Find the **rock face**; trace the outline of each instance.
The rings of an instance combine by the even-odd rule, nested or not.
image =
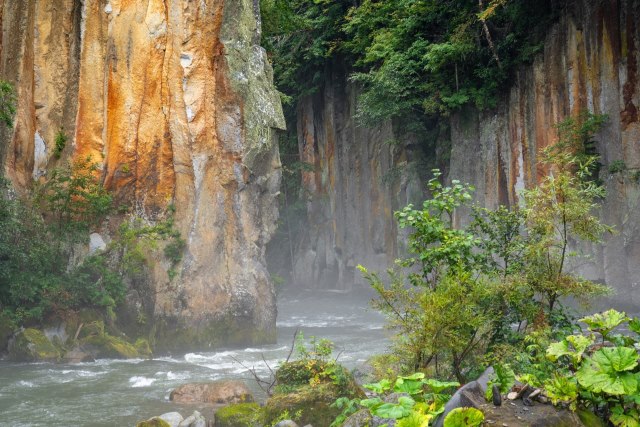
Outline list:
[[[451,142],[450,159],[444,168],[450,178],[475,184],[477,201],[489,207],[519,204],[518,192],[536,185],[544,173],[537,164],[539,151],[557,139],[553,124],[584,110],[609,115],[609,123],[596,137],[603,167],[602,177],[609,192],[600,212],[603,222],[615,226],[617,234],[606,237],[605,244],[587,248],[593,260],[580,272],[589,278],[605,282],[616,289],[615,305],[635,311],[639,305],[640,247],[640,125],[638,114],[640,95],[638,68],[640,61],[640,1],[636,0],[601,2],[579,0],[571,4],[557,24],[549,29],[543,51],[532,65],[519,69],[510,88],[505,89],[503,100],[495,110],[481,113],[470,108],[452,116],[448,133],[437,140]],[[415,153],[385,144],[395,138],[392,126],[383,124],[376,128],[355,125],[357,90],[345,82],[344,71],[334,65],[326,77],[323,91],[300,102],[297,116],[299,148],[302,160],[313,165],[313,171],[305,173],[303,185],[307,193],[307,215],[309,232],[296,256],[296,281],[306,286],[310,282],[326,288],[346,286],[353,280],[353,267],[359,263],[368,267],[385,268],[403,247],[391,212],[422,196],[424,185],[415,173],[401,176],[389,187],[383,178],[391,176],[396,168],[415,161]],[[625,167],[624,171],[611,174],[608,169],[614,162]]]
[[[304,286],[331,289],[348,289],[361,275],[354,269],[359,263],[368,266],[384,266],[390,264],[398,254],[401,239],[392,213],[410,201],[422,198],[422,191],[413,166],[411,151],[397,144],[392,124],[388,121],[374,128],[363,126],[355,121],[358,89],[346,81],[346,72],[338,61],[329,71],[323,88],[318,94],[304,98],[298,105],[297,122],[298,147],[302,162],[309,164],[313,170],[303,172],[303,188],[306,195],[308,230],[295,254],[294,280]]]
[[[170,400],[177,403],[202,403],[219,404],[242,403],[253,402],[253,397],[248,387],[242,381],[228,380],[213,381],[215,382],[205,383],[185,384],[172,391],[170,395]]]
[[[0,129],[0,158],[4,172],[19,190],[27,192],[33,180],[67,159],[89,156],[101,166],[101,178],[120,203],[133,207],[137,213],[153,221],[173,204],[176,210],[176,225],[188,244],[177,277],[170,281],[166,267],[159,259],[152,269],[154,298],[152,310],[159,348],[207,347],[229,343],[262,342],[275,339],[275,298],[264,260],[264,248],[274,229],[277,216],[276,198],[281,174],[274,129],[285,127],[282,111],[264,50],[258,45],[260,37],[259,9],[254,0],[35,0],[17,1],[1,0],[0,78],[12,82],[17,89],[18,105],[14,129]],[[69,137],[62,151],[54,147],[58,131]]]
[[[593,257],[592,262],[580,271],[589,278],[604,281],[617,290],[616,305],[636,310],[640,303],[640,295],[637,291],[640,284],[640,216],[638,210],[640,198],[640,123],[638,112],[640,97],[638,66],[640,59],[640,2],[636,0],[601,2],[580,0],[549,30],[544,51],[531,66],[522,68],[517,74],[514,84],[496,111],[483,113],[467,110],[452,118],[451,134],[452,148],[449,176],[476,185],[478,201],[491,208],[499,204],[518,204],[518,191],[534,186],[544,173],[537,165],[539,151],[558,139],[553,124],[585,110],[610,116],[608,123],[596,137],[603,167],[602,176],[607,192],[600,214],[603,223],[615,226],[617,233],[606,237],[603,245],[587,249]],[[613,162],[624,165],[626,170],[618,173],[608,173]],[[479,153],[482,161],[468,161],[470,152]]]

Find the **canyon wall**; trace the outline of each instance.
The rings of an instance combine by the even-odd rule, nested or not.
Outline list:
[[[603,165],[600,176],[608,193],[600,208],[602,222],[615,226],[615,234],[606,236],[603,244],[584,247],[591,260],[580,265],[579,271],[588,278],[605,282],[616,290],[614,301],[620,307],[636,310],[640,307],[640,143],[640,123],[638,115],[640,96],[638,69],[640,58],[640,2],[636,0],[600,1],[579,0],[574,3],[557,24],[550,29],[545,41],[544,52],[538,56],[532,66],[523,67],[515,77],[515,81],[496,111],[479,113],[470,109],[455,115],[451,121],[451,135],[452,149],[449,176],[477,186],[477,200],[488,208],[501,204],[519,204],[519,191],[535,186],[545,172],[538,165],[539,151],[558,139],[554,124],[569,116],[576,116],[582,111],[608,115],[609,119],[603,129],[596,135],[597,149]],[[472,160],[469,153],[478,153]]]
[[[150,222],[162,217],[170,206],[175,208],[176,225],[188,244],[176,278],[169,278],[167,263],[158,259],[152,264],[153,326],[160,348],[205,347],[227,344],[275,340],[275,297],[264,259],[264,248],[275,228],[281,169],[274,129],[285,128],[280,101],[272,83],[272,73],[260,41],[259,2],[250,0],[1,0],[0,77],[16,85],[18,105],[14,128],[0,130],[2,167],[17,189],[24,192],[54,167],[73,158],[89,158],[100,165],[101,179],[120,204],[126,204]],[[70,138],[63,151],[56,153],[55,136],[60,130]],[[126,298],[131,305],[140,304],[135,294]],[[97,230],[108,240],[108,229]]]
[[[600,1],[578,0],[567,7],[558,23],[549,29],[542,52],[532,64],[519,69],[495,110],[482,112],[468,108],[450,117],[450,134],[439,136],[440,150],[451,144],[450,161],[440,153],[430,164],[443,166],[449,178],[476,185],[476,201],[488,207],[519,204],[519,191],[536,185],[543,173],[538,164],[538,152],[557,139],[554,123],[585,110],[610,116],[608,122],[596,137],[603,167],[601,176],[608,193],[599,213],[604,223],[616,226],[616,234],[606,236],[604,244],[584,248],[592,258],[579,269],[586,277],[607,283],[616,290],[615,305],[637,310],[640,305],[640,194],[640,141],[638,63],[640,59],[640,4],[638,0]],[[313,171],[304,174],[303,183],[307,205],[308,233],[296,258],[295,280],[301,287],[348,288],[359,279],[352,269],[359,263],[377,270],[385,269],[402,250],[403,236],[399,235],[391,212],[423,197],[424,181],[419,176],[429,175],[428,168],[418,162],[418,153],[405,139],[398,145],[385,144],[398,138],[389,122],[374,128],[358,125],[356,121],[357,90],[345,80],[343,67],[334,65],[326,75],[323,89],[317,95],[304,99],[299,105],[297,118],[299,149],[302,160],[313,165]],[[608,173],[611,164],[625,167],[622,172]],[[403,170],[390,186],[386,178]],[[419,174],[406,165],[418,166]]]
[[[347,290],[355,283],[362,282],[360,273],[356,271],[357,264],[382,269],[391,264],[398,254],[403,242],[392,213],[413,200],[422,200],[422,189],[417,174],[417,165],[412,146],[398,141],[390,121],[374,127],[361,125],[356,121],[357,88],[347,81],[347,75],[343,65],[338,60],[327,71],[325,82],[319,93],[305,98],[298,104],[297,119],[298,145],[301,161],[307,163],[311,169],[302,173],[303,197],[306,201],[307,230],[294,258],[293,278],[299,287]]]

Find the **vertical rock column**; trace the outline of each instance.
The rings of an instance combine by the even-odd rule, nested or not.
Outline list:
[[[159,347],[207,347],[225,344],[266,341],[275,339],[275,298],[264,261],[264,248],[275,227],[281,168],[273,130],[285,127],[282,111],[264,50],[260,46],[259,8],[254,0],[32,0],[25,2],[2,1],[1,77],[17,83],[20,101],[17,124],[4,158],[4,168],[17,186],[27,189],[31,175],[39,176],[58,162],[53,154],[55,133],[61,128],[72,137],[63,157],[90,158],[102,166],[102,178],[119,202],[129,205],[137,213],[152,220],[174,206],[176,224],[188,246],[177,277],[170,281],[165,260],[153,261],[154,321]]]

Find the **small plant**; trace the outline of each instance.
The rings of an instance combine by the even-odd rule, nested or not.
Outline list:
[[[623,160],[615,160],[609,165],[608,170],[610,174],[622,173],[623,172],[627,170],[627,166]]]
[[[640,410],[640,358],[637,348],[640,343],[636,337],[614,333],[615,329],[626,324],[629,330],[637,335],[640,330],[640,319],[628,319],[625,313],[614,310],[607,311],[583,318],[582,322],[586,323],[590,331],[589,335],[573,335],[550,345],[547,351],[547,357],[556,363],[557,367],[553,377],[545,382],[544,388],[554,404],[563,404],[574,410],[579,407],[588,408],[608,419],[614,426],[637,426],[638,414]],[[594,332],[602,335],[602,344],[595,344]],[[634,425],[630,420],[636,420]]]
[[[65,149],[68,138],[66,134],[64,132],[63,128],[62,128],[56,133],[54,143],[55,143],[54,150],[54,156],[56,159],[60,159],[63,151]]]
[[[347,417],[361,408],[366,408],[371,415],[383,418],[397,420],[396,425],[408,427],[415,426],[428,426],[429,422],[444,411],[444,406],[451,396],[447,391],[457,387],[461,384],[454,382],[445,382],[425,377],[424,373],[419,372],[404,376],[400,376],[393,382],[387,378],[375,383],[365,384],[364,387],[374,392],[376,396],[366,399],[359,400],[355,399],[350,400],[344,399],[334,403],[335,407],[343,410],[342,414],[332,423],[331,427],[340,426]],[[395,403],[388,401],[387,397],[392,393],[401,394]]]
[[[484,421],[484,414],[479,410],[475,408],[462,407],[453,409],[446,417],[444,421],[444,427],[476,427],[482,425]]]
[[[4,123],[8,127],[13,127],[13,122],[14,116],[16,112],[16,108],[17,100],[14,86],[10,83],[4,80],[0,80],[0,122]]]

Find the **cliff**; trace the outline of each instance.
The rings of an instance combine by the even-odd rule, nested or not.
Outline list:
[[[417,177],[418,159],[415,146],[400,143],[391,121],[372,127],[362,126],[356,121],[358,89],[348,82],[345,67],[338,60],[328,70],[323,88],[318,94],[306,97],[299,102],[297,112],[297,126],[298,146],[301,161],[307,163],[311,169],[302,173],[302,184],[305,202],[308,228],[295,256],[294,281],[304,288],[350,289],[354,283],[361,282],[360,275],[354,268],[359,264],[384,267],[391,264],[401,251],[402,239],[392,213],[412,201],[421,200],[423,194],[420,181]]]
[[[597,148],[603,164],[601,176],[608,191],[600,212],[603,222],[615,226],[617,234],[607,236],[604,244],[585,248],[592,258],[579,269],[586,277],[607,283],[616,290],[615,304],[638,310],[640,300],[637,292],[640,274],[640,125],[637,108],[640,98],[637,67],[640,60],[640,4],[637,0],[603,1],[578,0],[567,7],[558,23],[549,28],[543,51],[532,64],[519,69],[495,110],[480,112],[470,107],[448,117],[448,132],[437,137],[440,148],[432,153],[431,164],[444,165],[448,176],[477,186],[476,201],[488,207],[519,204],[519,191],[535,186],[543,173],[538,164],[538,153],[557,138],[554,123],[585,110],[609,116],[609,121],[597,137]],[[421,196],[420,173],[409,172],[389,186],[384,178],[411,164],[428,175],[428,168],[419,164],[414,142],[403,140],[393,147],[384,142],[400,139],[389,122],[373,128],[356,124],[357,89],[345,82],[344,72],[334,66],[327,75],[322,92],[300,101],[297,118],[299,147],[301,159],[314,165],[314,171],[305,174],[303,182],[307,197],[308,236],[297,258],[295,279],[302,287],[314,283],[330,288],[348,287],[354,278],[352,268],[359,263],[381,270],[402,250],[402,236],[399,236],[391,212]],[[450,145],[450,156],[441,152]],[[624,170],[610,174],[622,165]]]
[[[596,137],[598,154],[603,165],[600,175],[607,190],[599,214],[603,222],[615,227],[617,233],[605,236],[604,244],[583,248],[592,258],[578,269],[586,277],[606,283],[616,290],[615,301],[619,306],[636,310],[640,305],[638,292],[640,272],[640,147],[640,123],[637,109],[640,104],[640,86],[638,78],[638,64],[640,60],[640,3],[636,0],[596,2],[579,0],[549,32],[544,45],[544,52],[537,57],[533,65],[520,69],[511,88],[507,92],[497,110],[481,113],[469,110],[456,114],[451,121],[451,137],[452,149],[449,176],[477,185],[477,200],[485,206],[494,207],[500,203],[513,205],[519,203],[519,191],[536,185],[544,172],[538,165],[538,156],[541,150],[558,139],[554,124],[571,115],[575,116],[585,110],[598,114],[608,114],[609,120]],[[479,160],[470,161],[468,153],[477,153]]]
[[[275,339],[275,297],[264,260],[264,248],[274,230],[277,213],[275,200],[280,184],[280,162],[273,130],[285,127],[280,104],[265,53],[259,45],[260,27],[258,4],[251,0],[24,0],[1,0],[0,78],[12,82],[17,89],[18,105],[14,129],[2,129],[2,167],[17,189],[24,192],[51,168],[72,158],[89,156],[101,166],[101,178],[119,202],[133,207],[138,214],[152,221],[173,205],[176,210],[176,225],[188,244],[176,278],[170,281],[164,264],[157,259],[152,268],[152,313],[159,346],[169,348],[187,344],[203,347],[239,342],[261,342]],[[55,155],[55,136],[61,129],[70,137],[59,161]],[[133,294],[128,302],[134,306],[140,303]]]

